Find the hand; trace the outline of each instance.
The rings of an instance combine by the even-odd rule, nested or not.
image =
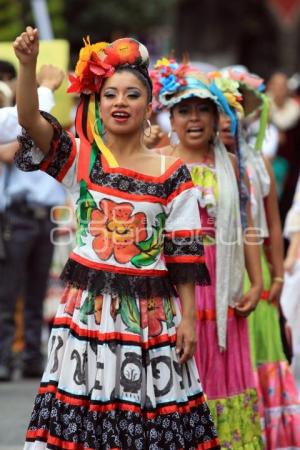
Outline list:
[[[64,72],[60,69],[57,67],[50,64],[48,65],[43,65],[40,69],[37,75],[37,81],[39,85],[40,86],[44,86],[49,88],[53,91],[54,91],[59,88],[64,78]]]
[[[237,315],[241,316],[242,317],[246,317],[253,311],[254,311],[259,301],[261,292],[262,291],[261,287],[253,286],[248,290],[249,291],[245,294],[244,294],[237,306],[235,308]]]
[[[147,147],[151,149],[155,147],[159,142],[163,136],[163,134],[159,126],[157,125],[151,125],[151,131],[150,136],[148,136],[144,135],[144,142],[146,146]]]
[[[275,280],[272,284],[270,290],[269,298],[268,299],[268,303],[273,303],[278,304],[283,286],[283,283]]]
[[[293,271],[295,265],[297,261],[297,257],[295,256],[287,256],[287,257],[284,262],[284,270],[289,273],[291,274]]]
[[[177,329],[176,352],[179,357],[179,363],[183,364],[189,360],[194,354],[196,349],[197,341],[196,332],[195,319],[188,319],[182,318],[181,322]]]
[[[36,28],[34,29],[28,25],[25,32],[21,33],[14,41],[13,46],[15,53],[21,64],[26,65],[31,63],[35,63],[38,55],[39,49],[39,41],[38,32]]]

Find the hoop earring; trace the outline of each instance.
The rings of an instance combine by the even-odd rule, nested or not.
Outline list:
[[[219,136],[220,134],[218,129],[210,138],[208,142],[210,144],[208,145],[212,145],[215,146],[219,139]]]
[[[220,138],[220,132],[221,131],[217,130],[213,138],[213,145],[216,145]]]
[[[147,118],[146,123],[148,126],[144,128],[144,136],[149,138],[150,136],[151,138],[151,133],[152,131],[151,127],[151,123],[149,119],[148,120]],[[149,134],[147,134],[146,135],[145,130],[149,128],[150,130]]]
[[[170,143],[170,145],[174,150],[176,146],[177,146],[178,142],[178,137],[176,133],[173,129],[170,129],[167,136],[168,136],[169,141]]]

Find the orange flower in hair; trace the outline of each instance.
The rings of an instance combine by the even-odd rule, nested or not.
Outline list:
[[[79,59],[76,65],[75,72],[75,76],[70,74],[69,79],[71,84],[67,92],[91,94],[93,92],[99,92],[103,79],[113,74],[115,69],[111,65],[104,63],[103,58],[101,58],[103,51],[109,44],[105,42],[101,42],[91,45],[89,35],[84,41],[85,46],[80,50]]]
[[[94,44],[90,44],[90,38],[88,35],[87,38],[83,39],[85,46],[80,50],[79,57],[75,70],[76,75],[80,76],[79,77],[83,74],[87,64],[88,64],[91,58],[93,53],[94,53],[98,56],[102,53],[105,48],[110,44],[105,42],[101,42]]]
[[[143,61],[141,55],[142,45],[137,41],[131,38],[123,38],[115,41],[108,47],[103,50],[106,55],[105,62],[106,62],[114,66],[119,66],[128,64],[131,65],[137,65]]]

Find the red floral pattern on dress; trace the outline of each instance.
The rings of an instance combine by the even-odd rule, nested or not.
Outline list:
[[[103,305],[103,296],[101,295],[99,295],[95,297],[94,315],[96,324],[98,324],[98,326],[101,322]]]
[[[65,304],[64,312],[70,315],[71,316],[73,316],[74,312],[75,309],[79,309],[80,308],[82,295],[83,290],[71,286],[67,286],[64,291],[60,302],[61,304]]]
[[[120,204],[108,199],[104,199],[99,202],[100,209],[94,209],[91,214],[90,231],[91,235],[95,237],[93,241],[92,246],[98,257],[102,260],[107,260],[113,255],[116,261],[121,264],[127,264],[134,256],[138,255],[141,251],[136,244],[146,239],[147,235],[146,224],[146,215],[143,213],[132,214],[134,209],[133,204],[126,202]]]
[[[110,312],[111,316],[113,319],[114,320],[116,319],[116,315],[120,312],[120,299],[117,297],[112,297],[111,301],[111,305]]]
[[[155,297],[150,299],[143,299],[140,301],[141,315],[141,328],[148,328],[148,337],[155,337],[160,335],[162,331],[162,323],[166,320],[163,302],[163,299],[159,297]]]

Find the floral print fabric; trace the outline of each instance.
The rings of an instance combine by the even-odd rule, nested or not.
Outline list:
[[[72,449],[159,449],[186,450],[219,448],[217,434],[201,389],[196,368],[193,359],[181,366],[175,351],[176,329],[181,319],[180,311],[175,299],[165,298],[142,299],[126,298],[113,298],[108,295],[96,297],[93,293],[68,286],[63,295],[53,327],[49,343],[49,358],[36,400],[27,434],[25,449],[34,449],[34,442],[40,442],[41,448]]]
[[[222,436],[222,449],[242,450],[257,450],[262,449],[262,444],[261,437],[257,433],[257,421],[258,409],[257,394],[255,389],[249,389],[243,393],[225,399],[209,400],[208,402],[212,415],[220,436]]]

